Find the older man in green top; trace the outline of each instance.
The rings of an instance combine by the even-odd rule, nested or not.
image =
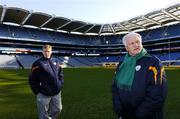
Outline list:
[[[113,82],[112,86],[113,108],[118,117],[118,118],[125,119],[163,119],[163,108],[167,93],[167,85],[165,73],[161,63],[157,58],[151,55],[143,48],[141,35],[137,33],[133,32],[129,33],[123,37],[123,43],[128,53],[126,54],[123,62],[117,67],[115,76]]]

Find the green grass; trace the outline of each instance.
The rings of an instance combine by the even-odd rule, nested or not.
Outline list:
[[[174,70],[167,70],[166,72],[168,84],[168,95],[166,103],[166,119],[180,119],[180,69],[176,69]]]
[[[37,119],[37,116],[35,108],[34,110],[35,102],[35,98],[32,94],[29,87],[27,78],[29,70],[0,70],[0,111],[0,118],[3,119]]]
[[[63,110],[59,119],[115,119],[115,116],[112,110],[111,89],[111,84],[114,73],[114,69],[92,68],[78,68],[72,69],[66,68],[68,69],[64,69],[65,83],[62,93],[63,105]],[[29,70],[0,70],[0,119],[37,119],[36,104],[35,97],[32,93],[29,86],[28,82],[28,78]],[[180,119],[179,111],[180,109],[180,89],[179,85],[180,81],[180,69],[176,70],[167,70],[167,77],[169,89],[168,96],[166,103],[166,119]]]

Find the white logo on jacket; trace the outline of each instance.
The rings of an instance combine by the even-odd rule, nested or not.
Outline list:
[[[57,63],[55,62],[52,63],[55,65],[57,65]]]
[[[138,64],[135,68],[136,71],[139,71],[141,68],[140,64],[139,66]]]

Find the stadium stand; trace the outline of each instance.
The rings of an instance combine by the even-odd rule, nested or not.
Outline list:
[[[27,68],[31,67],[33,61],[40,57],[41,53],[41,49],[42,45],[46,44],[50,44],[53,46],[54,54],[62,63],[66,67],[96,66],[99,66],[111,64],[113,65],[117,63],[122,61],[125,53],[126,53],[125,49],[121,41],[122,37],[128,32],[133,31],[139,32],[142,36],[143,42],[144,47],[152,54],[156,56],[161,60],[166,63],[173,65],[179,65],[180,55],[180,25],[179,21],[180,17],[180,4],[176,4],[160,11],[152,12],[142,16],[131,19],[127,21],[117,23],[109,24],[95,24],[87,23],[80,21],[74,21],[70,19],[61,17],[53,17],[49,15],[41,13],[32,13],[28,18],[29,11],[23,9],[0,6],[0,11],[5,11],[7,12],[0,13],[1,17],[0,30],[0,52],[2,59],[1,63],[1,67],[6,67]],[[17,11],[19,15],[12,15],[16,13]]]
[[[0,68],[4,69],[5,68],[14,68],[12,69],[16,68],[19,68],[19,66],[17,62],[16,63],[16,59],[14,55],[0,55],[1,58],[0,63]]]
[[[22,63],[23,68],[30,68],[31,67],[33,62],[39,58],[39,56],[27,55],[16,55],[17,60],[16,60],[18,63],[18,60],[21,65]]]

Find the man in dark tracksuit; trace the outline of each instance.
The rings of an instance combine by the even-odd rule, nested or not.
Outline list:
[[[118,117],[118,118],[125,119],[164,119],[163,116],[163,112],[164,104],[167,94],[167,84],[164,69],[161,64],[159,60],[155,57],[147,53],[147,51],[142,47],[142,43],[141,36],[136,33],[132,32],[124,36],[123,41],[124,44],[128,53],[125,57],[125,58],[122,64],[118,66],[116,70],[115,79],[113,80],[112,89],[113,104],[113,108]]]
[[[37,103],[39,119],[56,119],[61,111],[62,110],[61,93],[62,88],[64,83],[63,74],[63,73],[58,60],[56,59],[51,58],[52,51],[52,47],[50,45],[46,45],[44,46],[43,47],[43,57],[42,57],[33,63],[31,73],[29,78],[29,82],[32,90],[36,96],[37,98]]]

